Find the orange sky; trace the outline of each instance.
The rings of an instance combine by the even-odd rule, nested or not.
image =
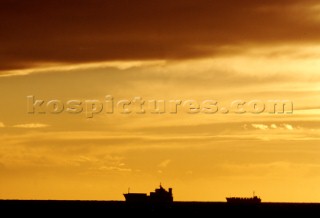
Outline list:
[[[0,122],[0,199],[75,199],[124,200],[122,193],[126,192],[129,186],[132,192],[150,192],[161,183],[165,188],[172,187],[175,201],[224,201],[227,196],[251,196],[254,190],[264,201],[311,202],[320,202],[320,151],[319,147],[320,127],[320,73],[319,18],[320,6],[317,1],[280,0],[274,1],[209,1],[203,0],[165,1],[89,1],[45,1],[31,0],[26,2],[4,0],[0,9],[0,89],[1,93]],[[218,112],[212,114],[200,113],[190,114],[182,107],[178,106],[178,113],[139,113],[121,114],[116,106],[113,115],[103,111],[89,119],[85,112],[86,107],[78,114],[69,113],[65,110],[58,114],[51,114],[49,108],[46,114],[28,113],[27,97],[31,95],[44,101],[59,100],[65,104],[69,100],[97,100],[105,103],[105,95],[112,95],[115,101],[140,97],[145,100],[193,100],[200,102],[207,100],[215,100],[219,107]],[[289,100],[293,105],[293,113],[222,113],[221,107],[230,107],[230,103],[235,100],[267,102],[274,99]]]

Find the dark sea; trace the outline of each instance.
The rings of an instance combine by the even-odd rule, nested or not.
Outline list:
[[[174,216],[181,217],[241,217],[288,217],[292,216],[297,217],[320,217],[320,203],[271,203],[249,204],[232,204],[224,202],[174,202],[170,204],[129,204],[123,201],[67,201],[45,200],[0,200],[0,209],[1,217],[11,217],[17,215],[17,217],[26,216],[39,217],[63,217],[67,215],[72,217],[76,216],[95,217],[126,217],[130,216],[137,217],[170,217]],[[4,214],[10,214],[4,216]]]

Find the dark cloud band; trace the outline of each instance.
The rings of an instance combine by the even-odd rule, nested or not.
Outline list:
[[[314,0],[272,0],[264,1],[242,0],[226,0],[222,1],[212,0],[139,1],[117,0],[102,1],[96,0],[43,1],[37,0],[22,1],[14,0],[5,0],[1,2],[0,13],[0,70],[21,69],[48,63],[78,63],[119,60],[181,59],[202,57],[210,55],[220,54],[225,46],[234,46],[246,44],[267,43],[273,44],[280,43],[291,43],[312,42],[318,40],[320,36],[320,27],[309,8],[318,2]]]

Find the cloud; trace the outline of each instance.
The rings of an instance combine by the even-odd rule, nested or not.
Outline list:
[[[273,124],[268,125],[264,124],[251,124],[251,126],[257,129],[263,130],[274,129],[279,129],[292,130],[295,128],[292,125],[288,124],[277,124],[279,125]]]
[[[158,164],[158,167],[162,168],[166,168],[171,162],[171,161],[172,160],[168,159],[166,160],[165,160]]]
[[[162,64],[165,62],[163,61],[111,61],[110,62],[96,63],[74,64],[60,64],[56,66],[42,67],[31,69],[11,70],[6,72],[0,73],[0,77],[22,76],[31,74],[47,72],[63,72],[70,71],[68,72],[79,70],[92,70],[101,68],[103,69],[107,69],[105,68],[111,69],[124,70],[132,68],[140,67],[144,66],[144,67],[158,64]]]
[[[257,129],[264,130],[265,130],[269,129],[268,125],[260,124],[251,124],[252,126],[253,127]]]
[[[128,168],[124,168],[112,166],[103,166],[99,168],[99,170],[104,171],[112,171],[127,172],[132,172],[132,169]]]
[[[50,125],[39,123],[28,123],[26,124],[18,124],[13,126],[13,127],[18,128],[44,128],[49,126]]]
[[[272,124],[271,123],[270,128],[275,129],[277,128],[277,125],[276,124]]]
[[[0,122],[0,128],[1,128],[5,127],[4,123]]]
[[[289,124],[283,124],[284,127],[288,130],[293,130],[293,126]]]
[[[113,0],[105,1],[91,0],[89,9],[85,1],[74,0],[64,1],[60,0],[43,2],[39,0],[22,1],[10,0],[2,0],[0,11],[0,24],[2,28],[0,58],[0,71],[31,68],[54,63],[86,63],[121,60],[170,60],[202,57],[217,54],[227,54],[239,51],[238,46],[252,44],[280,44],[317,42],[320,36],[320,27],[316,9],[314,9],[319,0],[272,0],[266,1],[208,0],[144,1],[135,1]]]

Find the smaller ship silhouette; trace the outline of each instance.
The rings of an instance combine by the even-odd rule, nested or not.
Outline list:
[[[254,191],[253,193],[253,197],[228,197],[226,198],[227,202],[227,203],[240,204],[257,204],[261,203],[261,198],[255,195]]]
[[[156,189],[155,190],[154,192],[150,192],[150,196],[145,193],[129,193],[129,190],[128,193],[123,194],[125,198],[126,202],[131,203],[172,203],[173,201],[172,188],[169,188],[168,191],[163,188],[160,183],[160,187]]]

